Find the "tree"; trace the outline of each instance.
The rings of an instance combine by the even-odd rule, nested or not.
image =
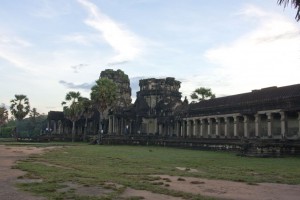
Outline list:
[[[81,102],[83,103],[81,104],[83,108],[83,115],[85,119],[84,131],[83,140],[84,141],[86,140],[87,128],[88,119],[92,117],[94,113],[92,101],[87,98],[83,98]]]
[[[190,95],[191,99],[196,100],[199,102],[207,99],[211,99],[215,98],[215,94],[213,94],[210,88],[201,87],[196,89],[195,89],[193,93]],[[197,101],[193,101],[194,104]]]
[[[15,117],[17,121],[16,128],[16,138],[18,138],[19,133],[18,126],[19,122],[23,120],[30,111],[30,107],[29,100],[26,95],[25,95],[19,94],[21,95],[15,95],[15,99],[13,99],[9,102],[11,102],[10,110],[13,116]]]
[[[41,115],[38,113],[36,108],[32,108],[34,109],[30,110],[29,116],[32,124],[31,128],[32,126],[32,133],[36,127],[36,118]]]
[[[5,124],[7,123],[8,119],[8,112],[4,104],[3,103],[0,107],[0,134],[1,132],[1,127]]]
[[[76,121],[77,121],[81,118],[82,114],[82,106],[80,101],[82,98],[79,92],[70,91],[70,92],[66,94],[65,101],[62,102],[64,115],[68,119],[72,122],[72,142],[76,141],[75,140],[75,131]]]
[[[289,5],[290,3],[296,10],[297,8],[297,12],[295,18],[298,21],[300,21],[300,0],[279,0],[276,2],[280,5],[282,5],[283,3],[284,7],[285,7]]]
[[[115,101],[117,98],[117,85],[111,80],[107,78],[100,78],[96,81],[96,85],[93,86],[91,90],[91,100],[95,106],[99,113],[99,131],[98,129],[99,137],[99,141],[100,139],[102,129],[103,131],[102,123],[104,116],[104,112],[114,105]]]

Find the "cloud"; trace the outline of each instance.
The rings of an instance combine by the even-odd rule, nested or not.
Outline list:
[[[80,64],[76,65],[70,67],[72,68],[74,73],[78,73],[81,69],[89,65],[87,64]]]
[[[106,65],[111,66],[122,65],[127,63],[130,61],[123,60],[125,61],[115,62],[111,62]]]
[[[123,26],[119,24],[101,12],[96,5],[92,3],[87,0],[77,0],[88,12],[89,16],[85,21],[87,25],[93,28],[101,33],[104,40],[116,51],[118,55],[113,58],[111,62],[120,62],[132,60],[138,57],[141,52],[142,46],[142,41],[133,33]]]
[[[89,83],[75,84],[71,82],[67,82],[62,80],[60,80],[59,83],[64,86],[70,89],[78,89],[87,91],[91,90],[91,89],[94,85],[94,83]]]
[[[59,2],[59,6],[55,5],[56,3],[55,1],[43,0],[39,0],[41,1],[37,1],[37,8],[35,8],[31,14],[32,16],[44,18],[49,19],[62,16],[62,15],[66,15],[69,14],[71,9],[69,5],[66,1],[61,1]]]
[[[82,32],[78,32],[80,33],[74,33],[67,35],[63,36],[62,39],[63,42],[74,43],[78,43],[76,44],[87,46],[91,46],[95,45],[95,44],[100,42],[101,36],[100,38],[99,34],[94,34]]]
[[[215,48],[208,49],[204,55],[207,60],[214,65],[219,66],[211,74],[215,77],[224,77],[227,85],[225,86],[214,85],[218,92],[224,94],[232,94],[251,91],[252,89],[273,86],[280,86],[299,83],[299,79],[298,75],[300,59],[300,30],[297,24],[280,15],[264,11],[259,8],[252,6],[248,6],[239,14],[245,17],[257,20],[255,29],[245,34],[233,41],[225,45],[221,45]]]
[[[10,34],[6,33],[0,33],[0,60],[1,58],[4,60],[8,62],[21,69],[29,70],[34,71],[34,69],[30,67],[29,66],[28,62],[22,55],[28,48],[32,46],[33,45],[29,42],[11,33]]]

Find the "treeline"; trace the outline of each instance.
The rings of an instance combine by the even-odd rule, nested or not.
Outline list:
[[[0,126],[0,138],[10,138],[15,136],[16,132],[16,127],[18,127],[18,133],[19,137],[30,137],[28,138],[34,137],[38,135],[43,134],[47,126],[47,116],[45,115],[40,115],[34,118],[30,117],[26,118],[20,121],[19,121],[12,119],[8,120],[4,125]]]

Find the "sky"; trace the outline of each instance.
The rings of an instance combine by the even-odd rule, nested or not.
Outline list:
[[[47,114],[51,110],[62,110],[61,103],[69,91],[78,91],[85,97],[90,97],[90,89],[99,77],[101,71],[107,69],[121,69],[130,77],[133,101],[139,88],[138,83],[140,79],[174,77],[181,82],[180,91],[183,97],[189,97],[194,89],[200,87],[208,87],[219,97],[249,92],[254,89],[276,86],[299,84],[300,60],[300,22],[295,21],[296,10],[289,6],[285,8],[277,5],[277,0],[163,0],[16,0],[0,0],[0,102],[8,107],[15,94],[25,94],[29,99],[31,107],[36,107],[38,112]]]

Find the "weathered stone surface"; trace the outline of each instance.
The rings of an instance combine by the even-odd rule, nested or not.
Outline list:
[[[131,96],[131,92],[130,81],[127,74],[125,74],[122,70],[118,69],[119,70],[115,71],[111,69],[106,69],[100,73],[100,78],[104,78],[105,77],[109,79],[110,79],[117,84],[118,88],[118,94],[117,101],[116,105],[119,107],[128,107],[131,103],[132,101]]]

